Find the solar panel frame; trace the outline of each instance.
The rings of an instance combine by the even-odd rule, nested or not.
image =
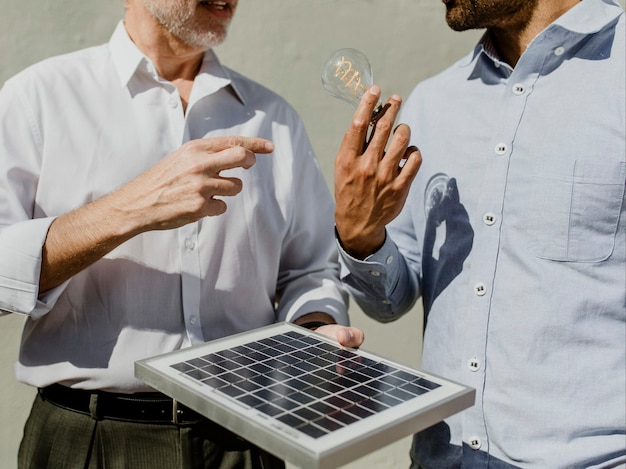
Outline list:
[[[303,469],[330,469],[349,462],[406,436],[424,429],[473,405],[475,394],[474,389],[444,378],[409,367],[360,349],[345,348],[320,334],[289,323],[279,323],[135,362],[135,375],[151,386],[271,453]],[[295,334],[316,349],[328,353],[306,357],[307,349],[289,350],[289,346],[275,340],[292,338]],[[262,353],[268,343],[287,355]],[[178,370],[187,369],[204,383]],[[193,368],[189,363],[202,364],[205,369]],[[370,398],[355,405],[364,395]],[[210,357],[217,363],[211,363],[202,357]],[[248,363],[241,357],[257,360]],[[309,416],[319,419],[312,423]]]

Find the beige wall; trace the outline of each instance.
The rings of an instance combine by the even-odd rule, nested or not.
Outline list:
[[[435,0],[242,0],[227,43],[219,48],[218,53],[225,64],[246,74],[286,97],[300,113],[305,122],[328,183],[332,184],[333,159],[352,112],[350,106],[327,95],[320,85],[320,68],[325,58],[338,47],[355,47],[366,53],[372,62],[375,78],[385,94],[397,93],[405,97],[418,81],[439,71],[471,49],[480,32],[454,33],[445,26],[442,4]],[[0,0],[0,83],[23,68],[43,58],[106,41],[123,13],[122,0],[99,1],[87,0]],[[19,316],[0,317],[0,378],[2,397],[0,404],[0,468],[14,469],[18,444],[34,391],[14,381],[12,366],[17,357],[22,320]],[[421,342],[421,316],[417,310],[393,324],[382,325],[370,320],[353,305],[351,312],[353,323],[367,331],[366,349],[411,365],[419,365]],[[405,439],[352,464],[351,468],[384,468],[407,467],[409,439]]]

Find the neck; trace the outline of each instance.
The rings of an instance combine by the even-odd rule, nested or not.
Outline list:
[[[505,62],[514,67],[523,53],[536,36],[548,26],[567,11],[577,4],[581,0],[557,0],[553,1],[537,1],[533,10],[528,12],[527,16],[523,19],[517,18],[508,23],[489,28],[490,32],[499,55]]]
[[[166,80],[173,82],[180,81],[193,81],[201,65],[204,56],[205,50],[186,44],[175,37],[168,31],[155,19],[144,11],[138,13],[133,7],[126,10],[125,27],[130,37],[135,44],[153,63],[159,75]]]

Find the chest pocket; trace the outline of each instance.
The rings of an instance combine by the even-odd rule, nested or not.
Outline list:
[[[599,262],[609,257],[614,249],[620,215],[623,208],[626,179],[626,162],[620,161],[609,164],[585,160],[572,160],[568,161],[546,161],[538,167],[532,179],[528,194],[526,213],[528,223],[526,228],[529,247],[538,257],[558,261],[581,262]]]

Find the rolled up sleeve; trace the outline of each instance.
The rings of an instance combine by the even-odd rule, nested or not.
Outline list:
[[[54,218],[43,218],[16,223],[0,230],[0,310],[5,313],[16,313],[27,314],[34,318],[40,317],[51,309],[64,287],[64,284],[39,296],[39,281],[42,259],[42,247],[46,237],[48,229]]]

